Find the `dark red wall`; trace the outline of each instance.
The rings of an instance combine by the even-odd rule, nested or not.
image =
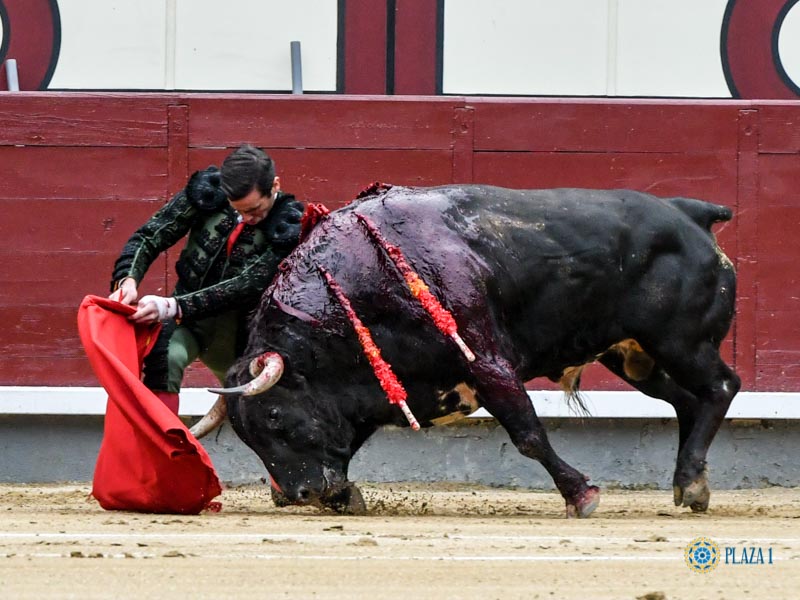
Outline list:
[[[394,97],[36,93],[0,94],[0,204],[3,214],[0,241],[0,385],[96,385],[76,334],[75,312],[84,294],[106,294],[111,266],[127,237],[197,169],[220,161],[230,149],[245,141],[265,147],[276,159],[284,188],[308,200],[339,207],[374,179],[413,186],[473,181],[517,187],[627,187],[665,195],[682,194],[733,206],[736,219],[719,229],[719,240],[739,271],[738,311],[733,333],[724,344],[725,357],[734,362],[747,390],[800,390],[800,240],[796,234],[800,220],[800,104],[787,102],[703,101],[648,101]],[[158,264],[144,284],[144,293],[166,293],[172,288],[172,255]],[[624,387],[598,371],[588,377],[591,386],[611,389]],[[209,375],[198,369],[188,383],[206,384]]]

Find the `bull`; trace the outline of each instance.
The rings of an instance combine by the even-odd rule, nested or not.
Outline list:
[[[732,264],[716,244],[711,225],[732,219],[730,208],[689,198],[661,198],[631,190],[513,190],[481,185],[454,185],[441,187],[380,189],[326,216],[286,260],[253,316],[246,353],[231,369],[220,399],[198,429],[208,431],[227,413],[237,435],[260,457],[270,475],[274,497],[282,503],[320,505],[352,514],[366,511],[360,490],[347,477],[351,457],[378,428],[387,424],[432,426],[452,413],[467,414],[482,406],[500,422],[521,454],[541,462],[565,500],[567,516],[587,517],[598,506],[600,490],[554,452],[523,383],[543,375],[576,391],[581,365],[597,361],[638,390],[673,405],[679,426],[679,444],[673,482],[674,504],[705,512],[710,500],[706,454],[741,383],[718,350],[734,315],[736,275]],[[410,282],[415,277],[458,329],[447,336]],[[391,381],[402,386],[407,401],[391,401]]]

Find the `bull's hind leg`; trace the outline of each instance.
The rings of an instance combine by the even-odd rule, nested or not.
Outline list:
[[[678,457],[680,457],[686,442],[695,425],[695,408],[698,403],[697,398],[689,392],[675,383],[660,366],[655,365],[647,376],[642,379],[633,379],[628,376],[624,367],[624,356],[614,351],[606,353],[598,360],[612,372],[646,395],[666,401],[674,407],[678,421],[679,433]],[[698,486],[702,488],[691,505],[692,511],[701,512],[707,509],[710,497],[710,492],[705,476],[702,482],[698,481]],[[676,504],[681,504],[683,495],[676,485],[675,490]]]
[[[695,356],[681,357],[681,363],[665,366],[667,371],[679,385],[689,390],[698,400],[692,411],[695,416],[694,423],[679,454],[673,483],[676,505],[690,506],[695,510],[705,510],[708,505],[708,488],[706,474],[706,458],[708,450],[722,423],[732,400],[742,385],[739,378],[722,360],[717,349],[708,343],[702,345]]]
[[[740,379],[723,361],[716,346],[709,342],[702,342],[694,347],[672,342],[655,347],[652,353],[658,365],[647,380],[632,383],[644,392],[666,400],[674,406],[679,420],[680,436],[679,450],[673,484],[676,505],[688,506],[697,511],[704,511],[708,505],[710,494],[707,481],[706,458],[708,450],[721,424],[733,398],[740,388]]]
[[[588,517],[595,509],[599,502],[600,491],[598,487],[587,485],[587,478],[560,458],[550,444],[545,429],[538,417],[523,386],[512,369],[502,360],[487,361],[482,358],[472,364],[472,369],[477,378],[477,388],[485,407],[500,423],[508,433],[513,443],[520,453],[541,463],[551,476],[557,488],[566,501],[567,517]]]

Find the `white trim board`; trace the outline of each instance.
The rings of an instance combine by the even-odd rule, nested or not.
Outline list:
[[[107,394],[101,387],[0,386],[0,414],[31,415],[105,415]],[[581,392],[592,417],[607,418],[675,418],[674,410],[665,402],[651,398],[637,391],[589,391]],[[800,419],[800,392],[740,392],[735,398],[725,418],[750,419]],[[581,417],[564,402],[564,394],[558,391],[528,391],[539,417]],[[203,388],[185,388],[181,393],[181,416],[195,416],[205,414],[217,397]],[[484,408],[471,415],[475,417],[491,417]]]

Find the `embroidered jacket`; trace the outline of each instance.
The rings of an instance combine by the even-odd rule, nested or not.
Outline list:
[[[279,264],[298,244],[304,206],[291,195],[279,192],[275,202],[267,217],[256,225],[245,225],[228,255],[226,246],[229,236],[238,222],[238,214],[229,204],[219,185],[219,170],[213,166],[193,174],[185,189],[179,192],[130,237],[114,266],[111,285],[112,291],[125,277],[132,277],[139,284],[150,266],[157,257],[188,234],[187,242],[176,264],[178,280],[173,294],[179,303],[184,321],[201,319],[233,309],[249,310],[254,307],[273,278]]]

